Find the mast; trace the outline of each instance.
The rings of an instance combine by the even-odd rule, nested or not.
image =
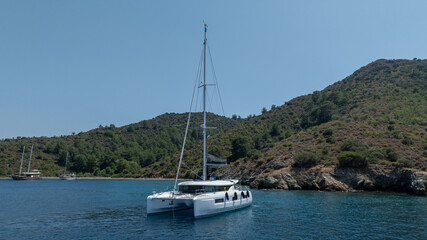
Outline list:
[[[19,175],[21,175],[22,171],[23,160],[24,158],[25,150],[25,146],[23,146],[23,150],[21,159],[20,168]]]
[[[29,163],[28,167],[28,171],[27,172],[31,171],[30,170],[31,159],[32,157],[33,146],[32,144],[30,155]]]
[[[203,50],[204,54],[203,53],[204,58],[203,60],[204,64],[204,68],[203,91],[203,137],[203,181],[206,181],[207,175],[206,163],[207,161],[206,156],[207,158],[206,151],[206,128],[207,130],[206,123],[206,55],[207,35],[207,24],[204,24],[204,46]]]
[[[68,157],[68,153],[67,151],[66,160],[66,161],[64,169],[64,176],[66,173],[66,169]]]

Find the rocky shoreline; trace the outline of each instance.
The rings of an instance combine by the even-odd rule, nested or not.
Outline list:
[[[295,168],[289,167],[276,170],[267,174],[262,174],[252,178],[242,179],[242,183],[250,185],[252,188],[261,189],[303,190],[338,191],[343,191],[347,192],[354,191],[371,191],[402,192],[415,195],[426,196],[427,182],[427,172],[414,169],[386,167],[377,165],[371,165],[366,169],[340,168],[333,166],[317,166],[310,168]]]
[[[92,180],[138,180],[165,181],[173,181],[176,179],[174,178],[146,178],[140,177],[134,178],[128,177],[130,178],[120,177],[81,177],[77,176],[77,179]],[[54,180],[59,179],[58,177],[44,176],[40,177],[43,179],[52,179]],[[0,176],[0,180],[10,180],[10,176]],[[181,181],[192,180],[190,179],[181,179],[177,179]]]
[[[381,165],[370,165],[366,169],[345,168],[341,168],[334,166],[327,166],[319,165],[311,168],[299,168],[289,167],[283,168],[267,173],[262,173],[256,176],[246,177],[240,177],[241,183],[255,189],[288,190],[306,190],[351,192],[354,191],[369,191],[392,192],[406,193],[414,195],[427,196],[427,172],[415,169],[405,168],[386,167]],[[78,179],[120,180],[127,180],[131,179],[138,180],[175,180],[170,178],[122,178],[100,177],[78,177]],[[57,177],[42,177],[46,179],[57,179]],[[11,179],[8,177],[0,177],[0,179]],[[188,179],[178,179],[181,180],[190,180]]]

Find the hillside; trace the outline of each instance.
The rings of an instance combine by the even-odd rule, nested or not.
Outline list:
[[[293,99],[280,106],[273,106],[258,116],[250,116],[245,119],[231,119],[210,115],[211,125],[220,127],[210,133],[208,152],[229,160],[229,171],[222,170],[214,174],[221,175],[229,174],[257,188],[312,189],[328,190],[329,185],[324,181],[336,184],[331,189],[348,191],[354,189],[410,191],[397,186],[405,179],[419,179],[425,176],[427,157],[427,60],[382,60],[368,64],[344,79],[320,91]],[[0,141],[0,171],[0,175],[11,174],[19,165],[20,153],[23,144],[35,143],[36,148],[34,166],[40,168],[46,175],[55,175],[62,169],[67,151],[71,153],[70,169],[83,175],[114,176],[174,177],[185,127],[187,114],[165,114],[153,119],[119,128],[113,126],[103,127],[78,135],[52,138],[25,138]],[[196,114],[194,118],[200,118],[192,125],[184,159],[184,165],[180,177],[193,178],[200,174],[201,156],[201,116]],[[390,186],[374,184],[381,181],[375,178],[381,174],[394,183]],[[340,181],[352,174],[358,178],[357,182],[373,182],[360,187],[354,185],[354,178]],[[405,169],[411,169],[409,174]]]
[[[427,61],[413,60],[379,60],[360,69],[350,76],[320,91],[296,98],[279,107],[273,106],[271,110],[259,116],[251,117],[224,134],[219,135],[210,140],[213,151],[222,146],[226,147],[225,151],[221,152],[222,157],[228,157],[234,166],[242,161],[253,163],[244,167],[251,173],[266,169],[271,161],[286,160],[282,161],[284,165],[292,164],[296,155],[301,152],[311,152],[317,155],[319,159],[318,164],[336,165],[338,153],[343,152],[343,143],[354,144],[363,152],[371,152],[370,163],[376,163],[400,166],[414,167],[420,169],[424,167],[426,162],[426,156],[427,140],[425,135],[427,114]]]
[[[260,128],[250,127],[254,129],[268,129],[277,124],[280,137],[274,142],[274,146],[264,151],[254,160],[249,157],[250,153],[234,162],[231,171],[236,178],[245,179],[255,187],[268,188],[288,187],[279,184],[281,178],[276,178],[278,186],[266,184],[263,180],[282,172],[300,171],[296,175],[300,175],[317,166],[333,167],[333,171],[351,168],[363,172],[378,166],[389,173],[396,169],[411,168],[425,171],[427,160],[427,61],[391,60],[379,60],[362,68],[343,80],[334,84],[319,92],[297,98],[253,120]],[[256,146],[256,136],[249,130],[249,149]],[[307,188],[317,189],[309,184],[301,183]],[[310,174],[317,175],[322,168]],[[238,129],[245,129],[245,126],[237,126]],[[314,176],[306,180],[314,181]],[[287,134],[293,131],[297,134]]]
[[[28,164],[30,146],[34,144],[34,152],[32,164],[32,168],[40,169],[44,176],[55,176],[63,171],[67,152],[69,153],[68,169],[82,176],[105,176],[128,177],[139,177],[141,171],[154,163],[162,165],[165,161],[169,160],[170,156],[180,151],[188,114],[177,114],[171,113],[161,115],[153,119],[117,128],[113,125],[107,126],[102,126],[87,132],[82,132],[76,135],[56,137],[23,138],[0,140],[0,175],[10,175],[19,170],[22,148],[25,144],[27,148],[24,165]],[[199,124],[202,120],[202,114],[196,113],[191,117],[196,121],[190,125],[189,136],[187,142],[188,148],[202,140],[202,132]],[[220,116],[209,114],[212,126],[225,130],[230,129],[237,125],[238,121]],[[209,134],[213,136],[221,131],[214,131]]]
[[[279,172],[295,170],[297,175],[316,167],[321,172],[324,166],[332,172],[350,168],[357,171],[364,171],[379,167],[383,175],[389,174],[396,169],[401,170],[408,168],[415,169],[417,173],[421,171],[421,178],[426,169],[427,155],[427,139],[426,135],[427,123],[427,60],[378,60],[358,70],[346,78],[320,91],[296,98],[278,107],[274,106],[260,116],[250,117],[226,133],[211,138],[210,152],[228,158],[230,163],[229,171],[219,171],[218,176],[230,173],[232,177],[240,179],[256,188],[288,188],[277,175]],[[200,152],[199,148],[187,150],[187,171],[200,165]],[[163,176],[169,174],[158,167],[158,171],[151,171],[149,176]],[[303,184],[298,189],[317,189],[309,184]],[[274,184],[266,183],[270,176],[277,176],[273,179]],[[176,162],[169,162],[165,164],[171,169]],[[350,185],[339,190],[352,189]],[[186,177],[193,175],[183,171]],[[393,186],[385,190],[396,190]],[[217,151],[224,146],[225,151]],[[400,192],[409,190],[396,189]],[[397,179],[394,184],[400,184]],[[396,178],[403,178],[400,174]]]

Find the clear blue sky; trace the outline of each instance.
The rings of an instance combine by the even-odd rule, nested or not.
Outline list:
[[[0,139],[21,136],[59,136],[92,129],[102,125],[114,124],[120,126],[155,117],[166,112],[182,113],[188,111],[203,40],[203,20],[209,25],[208,36],[226,116],[259,114],[263,107],[270,108],[272,104],[281,105],[292,98],[319,90],[351,74],[361,67],[377,59],[427,58],[427,1],[261,1],[257,0],[225,1],[164,1],[50,0],[23,0],[19,1],[1,0],[0,8]]]

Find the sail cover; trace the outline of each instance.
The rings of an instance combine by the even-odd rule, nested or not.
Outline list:
[[[219,168],[227,165],[227,161],[226,159],[222,159],[213,155],[209,154],[207,154],[207,165],[212,168]]]

